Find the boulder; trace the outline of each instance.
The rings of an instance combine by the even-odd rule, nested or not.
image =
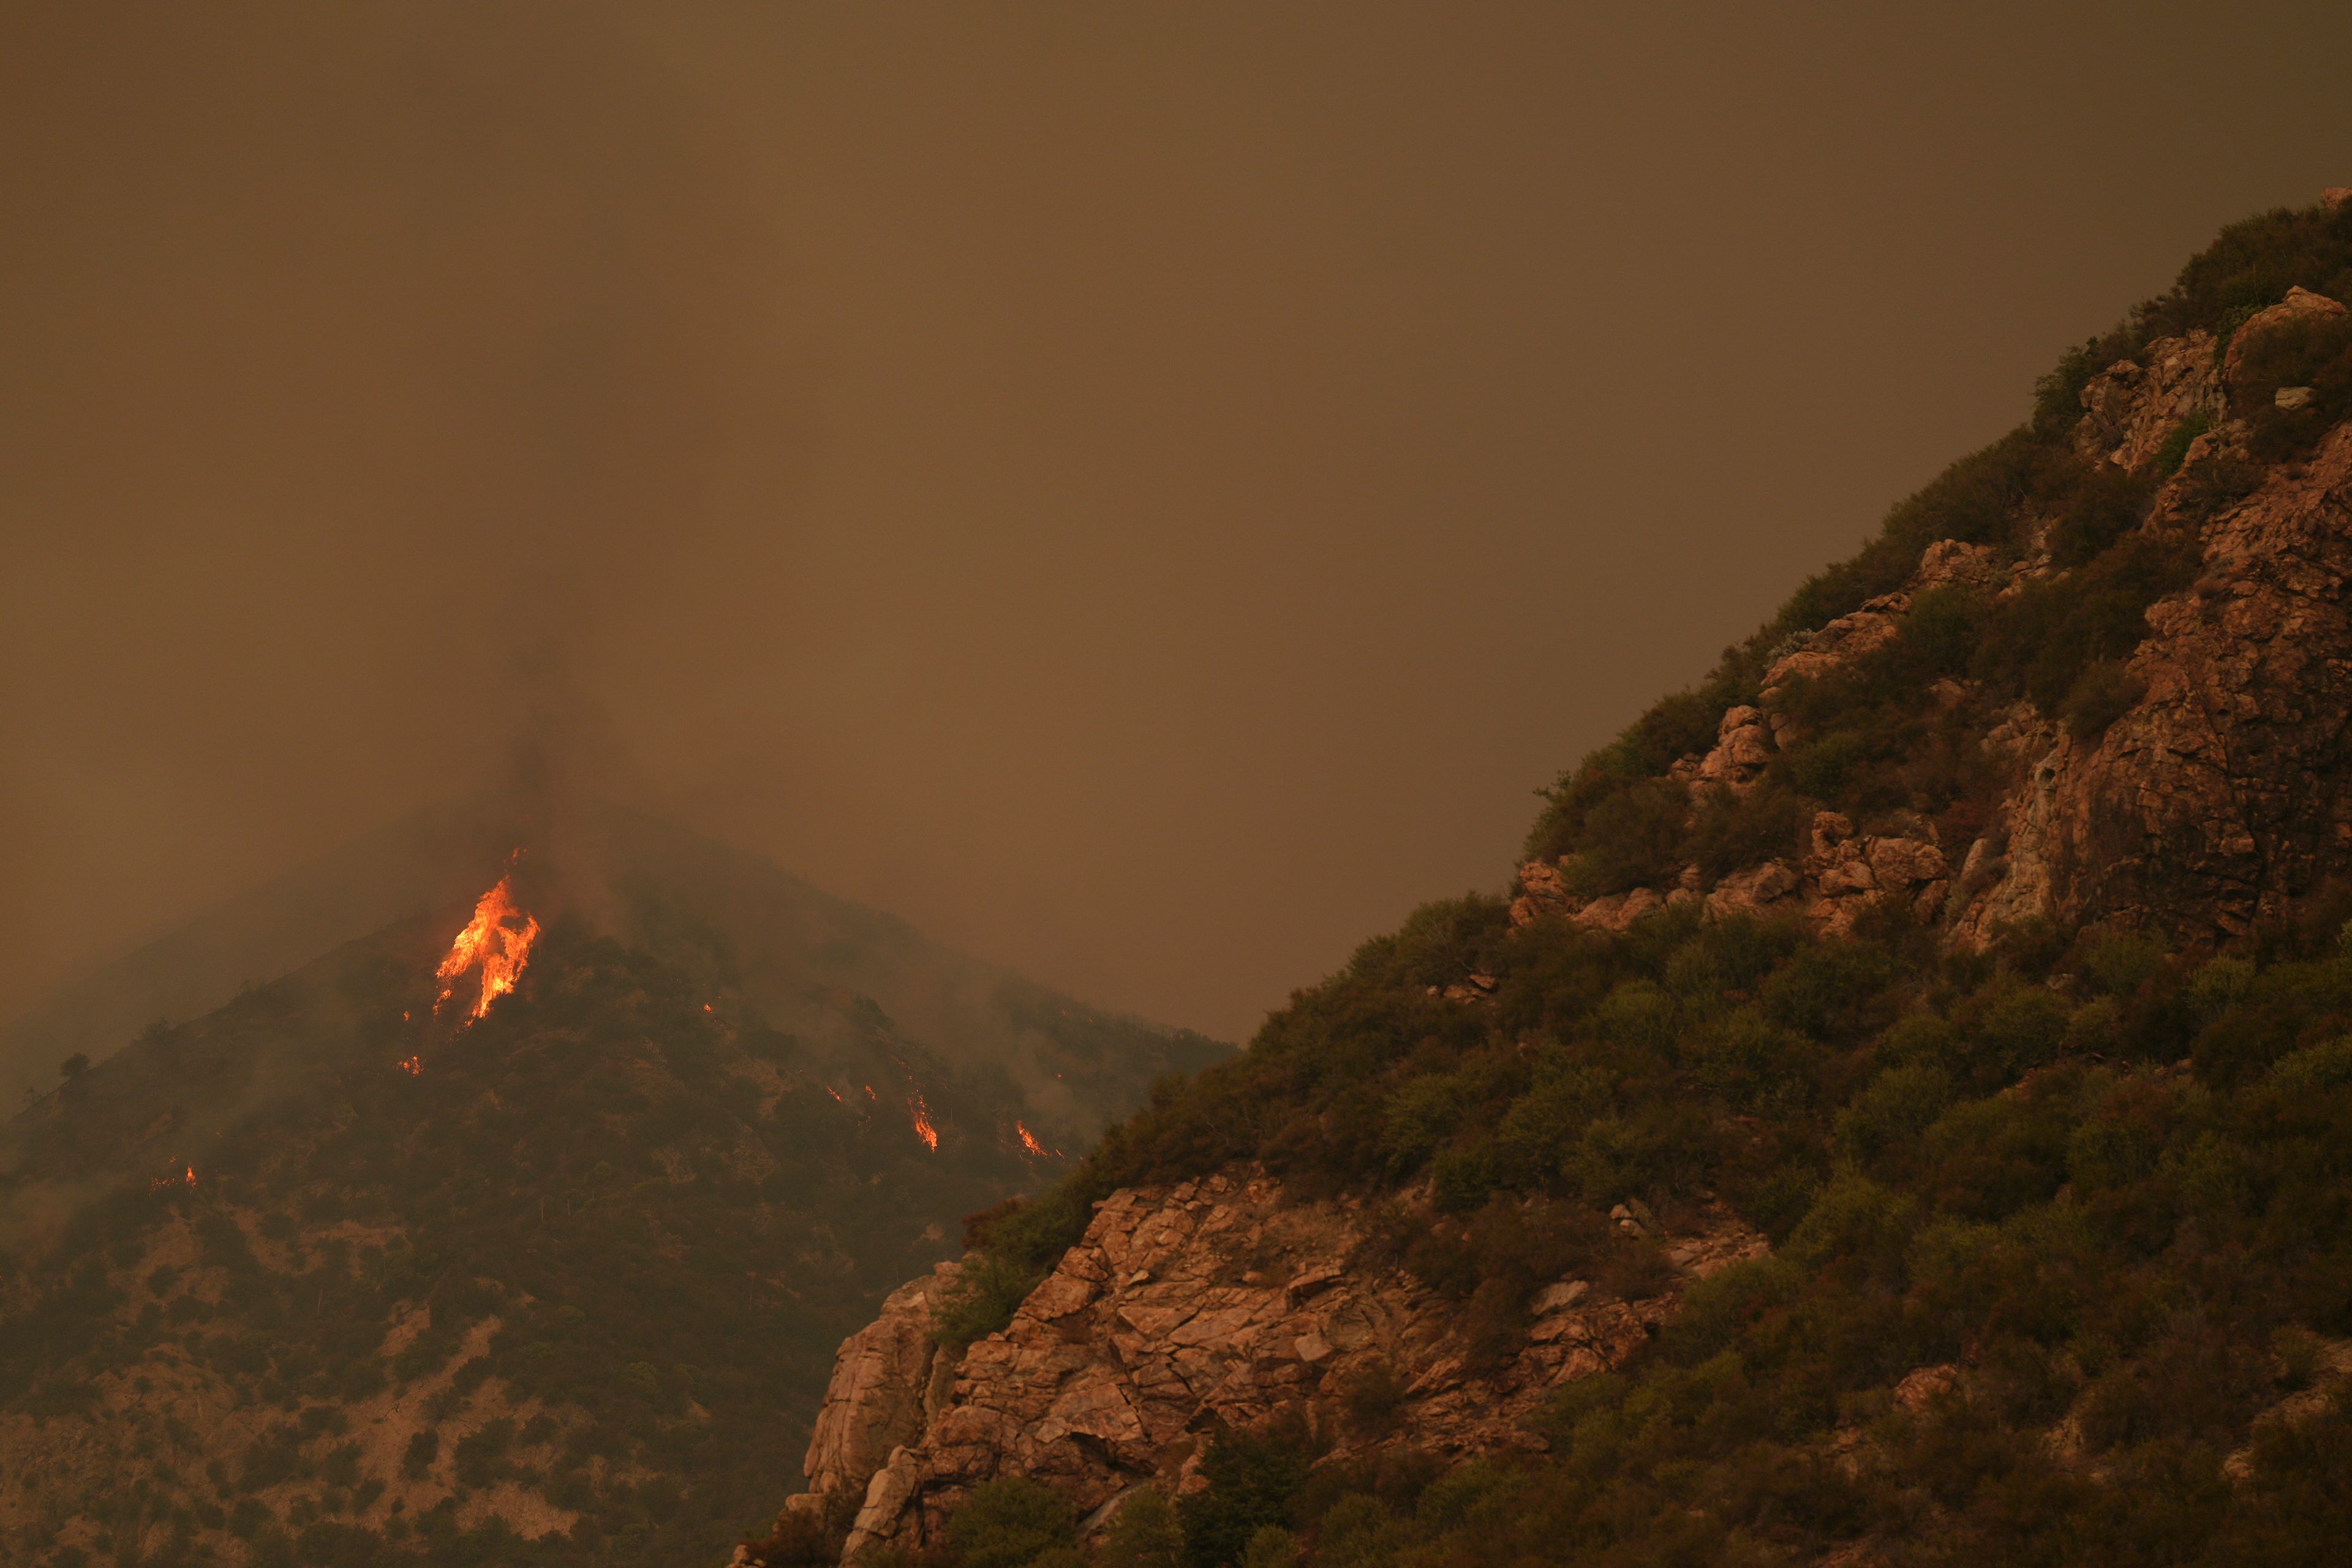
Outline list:
[[[2344,316],[2347,307],[2333,299],[2298,287],[2291,287],[2284,300],[2249,318],[2231,337],[2224,367],[2225,379],[2234,386],[2238,380],[2246,350],[2263,336],[2289,323]]]
[[[1558,1282],[1534,1298],[1531,1327],[1517,1349],[1495,1364],[1470,1359],[1459,1309],[1399,1268],[1361,1262],[1369,1232],[1360,1205],[1297,1199],[1256,1167],[1237,1167],[1201,1182],[1120,1190],[1098,1205],[1087,1231],[1002,1331],[967,1347],[917,1433],[886,1449],[828,1438],[803,1468],[863,1498],[845,1557],[879,1549],[919,1553],[940,1541],[946,1519],[972,1489],[1000,1475],[1024,1475],[1052,1485],[1097,1533],[1136,1484],[1150,1479],[1175,1497],[1199,1488],[1200,1434],[1215,1426],[1250,1427],[1284,1410],[1312,1408],[1342,1460],[1409,1447],[1447,1460],[1544,1446],[1533,1420],[1561,1384],[1622,1364],[1675,1314],[1685,1281],[1768,1250],[1764,1240],[1718,1206],[1700,1230],[1664,1237],[1675,1276],[1657,1295],[1629,1302],[1580,1279]],[[930,1293],[929,1279],[894,1293],[878,1322],[845,1343],[835,1384],[868,1391],[858,1408],[921,1409],[928,1376],[912,1355],[877,1362],[877,1347],[899,1342],[911,1295]],[[1370,1376],[1403,1390],[1396,1423],[1369,1428],[1345,1419],[1342,1392]],[[892,1397],[875,1398],[874,1373],[887,1364],[904,1380]]]

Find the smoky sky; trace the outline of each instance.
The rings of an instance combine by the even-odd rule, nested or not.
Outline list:
[[[2352,181],[2344,7],[1549,5],[8,5],[0,26],[0,1016],[84,963],[410,809],[488,783],[550,710],[594,781],[1095,1002],[1234,1036],[1422,900],[1502,883],[1543,783],[1757,624],[1807,572],[1852,548],[1890,502],[2021,417],[2034,374],[2168,279],[2221,222]]]

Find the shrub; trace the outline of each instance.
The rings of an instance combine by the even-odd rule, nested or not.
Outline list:
[[[1023,1477],[1003,1477],[977,1486],[950,1519],[945,1534],[962,1568],[1024,1568],[1051,1548],[1072,1545],[1076,1531],[1067,1508],[1051,1488]]]
[[[1907,1145],[1935,1121],[1953,1098],[1951,1079],[1939,1066],[1925,1062],[1890,1068],[1836,1115],[1835,1141],[1842,1155],[1866,1165],[1890,1148]]]
[[[1004,1328],[1038,1281],[1038,1277],[1015,1260],[989,1251],[967,1255],[959,1277],[943,1295],[934,1312],[933,1331],[941,1345],[957,1348]]]
[[[2036,381],[2032,426],[2036,436],[2045,441],[2062,441],[2083,416],[2081,395],[2095,374],[2120,357],[2104,339],[2094,339],[2065,352],[2055,367]]]
[[[1715,880],[1735,870],[1794,853],[1798,847],[1801,805],[1784,790],[1762,784],[1741,794],[1722,788],[1707,793],[1692,823],[1689,844],[1691,856],[1707,879]]]
[[[2282,1096],[2293,1100],[2330,1092],[2352,1082],[2352,1037],[2338,1037],[2298,1050],[2278,1060],[2270,1070],[2270,1083]]]
[[[1660,780],[1638,783],[1618,790],[1592,808],[1580,835],[1570,874],[1578,892],[1585,896],[1606,895],[1670,879],[1681,866],[1690,805],[1687,794],[1679,784]]]
[[[1241,1561],[1257,1531],[1288,1524],[1292,1504],[1304,1486],[1313,1457],[1310,1437],[1302,1421],[1276,1421],[1258,1432],[1220,1432],[1213,1436],[1201,1466],[1207,1488],[1181,1500],[1178,1506],[1188,1562],[1196,1568],[1225,1568]]]
[[[1097,1568],[1179,1568],[1183,1560],[1183,1537],[1173,1508],[1157,1485],[1146,1484],[1131,1490],[1118,1508],[1096,1562]]]
[[[2275,328],[2246,345],[2232,395],[2233,406],[2249,422],[2248,450],[2260,462],[2280,462],[2307,452],[2322,435],[2352,413],[2352,315],[2296,321]],[[2274,394],[2283,387],[2308,387],[2312,395],[2301,408],[2283,409],[2275,405]]]
[[[2195,574],[2198,552],[2185,537],[2140,535],[2126,540],[2079,571],[2028,584],[1988,626],[1986,637],[1972,662],[1972,673],[2002,689],[2024,692],[2047,712],[2058,713],[2085,668],[2097,660],[2125,658],[2146,636],[2145,611],[2156,600],[2186,586]]]
[[[2201,408],[2192,412],[2173,427],[2153,458],[2152,469],[2160,479],[2168,479],[2178,473],[2185,460],[2189,450],[2198,437],[2205,434],[2210,427],[2210,416]]]
[[[2052,529],[2049,544],[2054,563],[2071,568],[2089,563],[2140,521],[2154,490],[2154,476],[2105,469],[2087,477]]]
[[[1981,1016],[1973,1033],[1980,1078],[1990,1083],[2009,1082],[2051,1058],[2064,1037],[2070,1016],[2064,1001],[2042,986],[2013,985],[2001,991]]]
[[[1757,1007],[1739,1007],[1700,1032],[1686,1047],[1685,1057],[1701,1086],[1737,1105],[1750,1106],[1773,1094],[1789,1097],[1787,1103],[1801,1104],[1804,1097],[1803,1068],[1811,1052],[1808,1042],[1795,1033],[1774,1026]]]
[[[1478,1097],[1478,1081],[1471,1074],[1458,1073],[1412,1078],[1389,1095],[1382,1107],[1383,1121],[1381,1142],[1398,1175],[1418,1169],[1452,1133]]]

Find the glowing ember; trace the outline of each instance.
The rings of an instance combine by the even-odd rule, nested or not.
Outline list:
[[[155,1192],[183,1185],[192,1188],[195,1185],[196,1180],[192,1165],[187,1165],[181,1173],[169,1174],[151,1180],[150,1192]]]
[[[917,1134],[930,1150],[936,1151],[938,1144],[938,1134],[929,1114],[928,1106],[919,1091],[910,1098],[908,1107]]]
[[[420,1057],[413,1055],[395,1064],[399,1069],[412,1076],[421,1076],[422,1068]]]
[[[1021,1142],[1030,1154],[1039,1157],[1050,1157],[1055,1152],[1047,1150],[1022,1122],[1015,1121],[1015,1130]]]
[[[513,990],[541,929],[536,920],[517,908],[511,891],[512,861],[508,871],[478,901],[470,922],[457,936],[436,973],[445,985],[434,1006],[436,1016],[451,999],[459,978],[470,971],[479,970],[479,994],[466,1017],[468,1024],[484,1016],[496,998]]]
[[[824,1086],[827,1093],[831,1095],[838,1103],[845,1104],[842,1095],[829,1086]]]

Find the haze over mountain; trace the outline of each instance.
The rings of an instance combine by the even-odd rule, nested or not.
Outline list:
[[[1100,1014],[666,823],[594,804],[534,818],[487,799],[427,813],[121,962],[85,984],[200,1001],[240,964],[294,955],[292,971],[105,1053],[0,1131],[0,1552],[14,1563],[278,1561],[373,1563],[382,1550],[453,1563],[536,1539],[547,1562],[690,1561],[719,1554],[808,1431],[831,1346],[893,1279],[950,1251],[956,1218],[1033,1184],[1160,1076],[1223,1054],[1202,1038]],[[460,874],[477,895],[340,942],[341,927],[422,899]]]
[[[1537,781],[1705,669],[1721,644],[1937,465],[2008,426],[2016,388],[2230,217],[2308,196],[2352,160],[2336,79],[2352,15],[2323,0],[2238,5],[2226,27],[2183,7],[1583,7],[1501,0],[1470,16],[1396,1],[999,10],[405,0],[355,8],[257,0],[232,8],[9,5],[0,16],[0,1021],[18,1016],[73,969],[498,774],[551,666],[605,714],[647,794],[592,783],[1095,1004],[1242,1038],[1295,987],[1426,898],[1501,875]]]
[[[782,1007],[810,990],[832,987],[871,997],[960,1067],[987,1062],[1016,1075],[1043,1114],[1078,1137],[1132,1103],[1137,1080],[1110,1088],[1062,1086],[1035,1066],[1034,1017],[1069,1011],[1116,1030],[1108,1016],[1044,992],[997,966],[948,950],[900,918],[835,898],[764,862],[658,819],[604,802],[495,790],[414,815],[100,964],[0,1030],[0,1082],[9,1082],[11,1107],[57,1084],[58,1064],[77,1052],[101,1060],[151,1025],[177,1023],[211,1011],[245,988],[288,973],[362,935],[468,900],[518,843],[538,843],[586,918],[635,931],[645,922],[684,918],[727,951],[759,1005]]]

